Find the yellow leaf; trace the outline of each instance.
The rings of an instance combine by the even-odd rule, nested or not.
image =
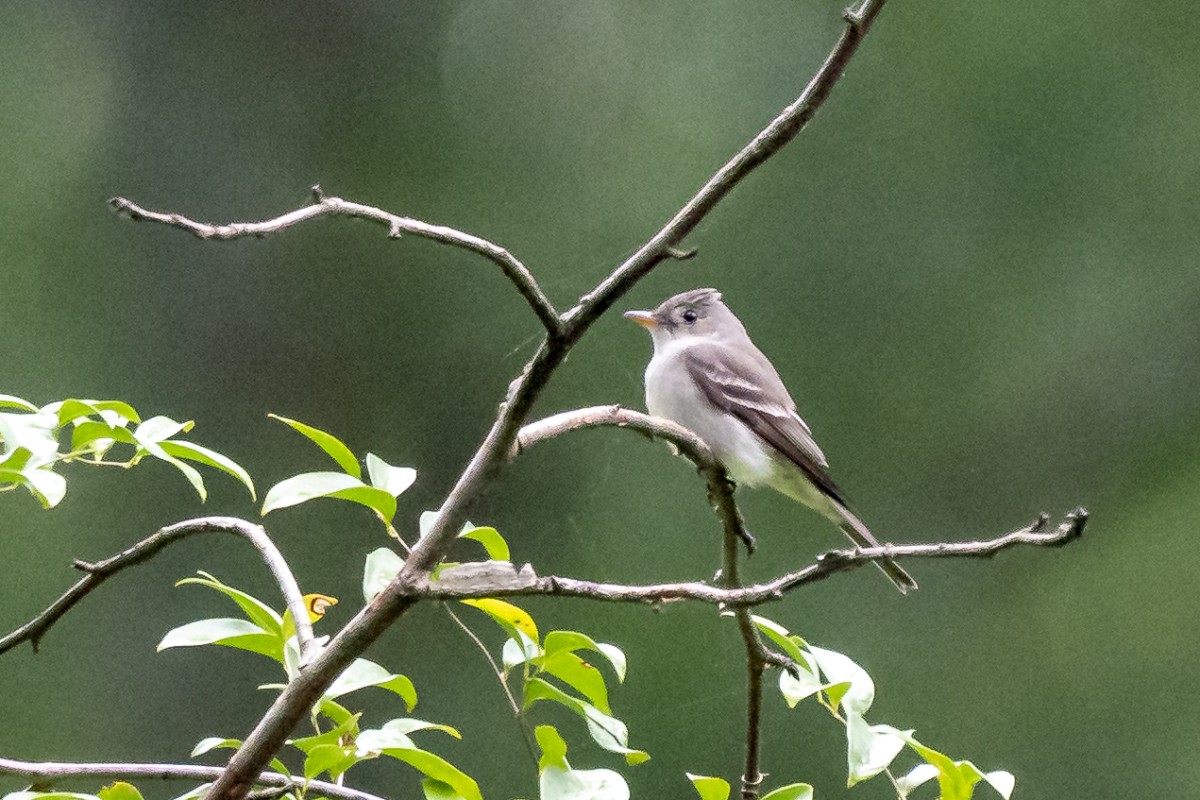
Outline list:
[[[535,642],[539,641],[538,631],[535,623],[530,614],[515,605],[493,598],[462,600],[464,604],[477,608],[497,619],[508,623],[526,635]]]

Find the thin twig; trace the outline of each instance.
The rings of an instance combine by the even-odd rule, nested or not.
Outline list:
[[[114,197],[109,202],[112,207],[136,221],[150,221],[182,229],[204,240],[226,240],[247,237],[257,237],[276,232],[313,218],[332,215],[362,218],[386,225],[390,238],[399,238],[406,233],[464,249],[482,256],[497,265],[530,306],[551,336],[559,336],[561,325],[558,313],[528,269],[506,249],[490,241],[449,227],[432,224],[388,212],[379,208],[324,195],[318,186],[313,186],[314,203],[265,221],[218,224],[198,222],[180,214],[151,211],[126,198]]]
[[[520,705],[512,693],[504,673],[485,645],[470,627],[447,605],[443,605],[444,610],[474,643],[484,655],[491,667],[507,699],[521,733],[523,741],[536,770],[539,760],[535,743],[523,717]]]
[[[217,779],[224,771],[224,767],[187,764],[152,763],[29,762],[0,757],[0,775],[12,775],[26,778],[37,784],[71,778],[176,780],[211,781]],[[379,796],[324,781],[311,780],[265,771],[254,783],[262,786],[306,788],[310,793],[346,800],[385,800]]]
[[[302,653],[309,654],[312,649],[313,631],[299,587],[286,561],[261,526],[233,517],[206,517],[181,522],[163,528],[129,548],[100,562],[92,563],[77,560],[73,566],[87,573],[41,613],[25,624],[0,639],[0,655],[26,641],[30,642],[36,653],[41,639],[49,629],[77,603],[116,573],[126,568],[149,560],[169,544],[199,533],[228,533],[242,537],[253,545],[269,568],[294,619],[297,638]]]

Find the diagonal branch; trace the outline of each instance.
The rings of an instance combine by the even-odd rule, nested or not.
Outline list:
[[[68,778],[178,780],[213,781],[222,774],[224,767],[187,764],[152,763],[29,762],[0,757],[0,775],[11,775],[25,778],[34,783],[46,783]],[[306,789],[319,796],[326,796],[343,800],[385,800],[379,796],[325,781],[303,779],[272,772],[264,772],[256,782],[262,786]]]
[[[163,528],[122,552],[96,563],[75,560],[74,566],[86,574],[40,614],[22,626],[0,639],[0,655],[26,641],[30,642],[36,652],[41,639],[49,629],[77,603],[117,572],[149,560],[169,544],[199,533],[230,533],[244,538],[254,546],[272,573],[294,618],[297,639],[303,654],[308,655],[312,651],[313,634],[306,607],[298,585],[286,561],[261,526],[233,517],[209,517],[185,521]]]
[[[399,238],[406,233],[464,249],[482,256],[496,264],[514,285],[552,337],[558,336],[561,328],[558,313],[528,269],[506,249],[485,239],[454,229],[390,213],[379,208],[324,195],[319,186],[313,186],[314,203],[266,221],[216,224],[195,221],[180,214],[150,211],[125,198],[115,197],[109,201],[111,207],[137,221],[152,221],[185,230],[202,239],[226,240],[247,237],[258,237],[280,231],[313,218],[332,215],[362,218],[381,223],[387,227],[391,238]]]

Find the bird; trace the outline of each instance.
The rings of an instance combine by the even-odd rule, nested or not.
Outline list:
[[[702,438],[736,484],[743,486],[768,486],[811,508],[838,525],[858,548],[879,547],[879,542],[857,516],[850,511],[842,493],[830,476],[827,459],[815,440],[808,424],[799,416],[796,404],[773,365],[751,340],[743,324],[724,303],[720,291],[704,287],[674,295],[652,310],[630,310],[623,315],[650,331],[654,352],[645,372],[645,398],[649,414],[678,423]],[[917,588],[917,582],[893,560],[882,560],[875,563],[903,594]]]

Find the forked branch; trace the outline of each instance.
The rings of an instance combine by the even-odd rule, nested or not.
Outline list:
[[[558,336],[561,326],[558,313],[528,269],[506,249],[488,240],[446,226],[436,225],[391,213],[379,208],[324,195],[319,186],[313,186],[313,203],[282,215],[263,221],[216,224],[195,221],[181,214],[147,210],[131,200],[120,197],[110,198],[109,205],[136,221],[150,221],[182,229],[202,239],[227,240],[246,237],[259,237],[280,231],[307,220],[324,216],[344,216],[361,218],[384,224],[391,238],[398,238],[407,233],[463,249],[482,256],[497,265],[530,306],[550,335]]]
[[[207,533],[228,533],[242,537],[253,545],[270,570],[294,619],[297,638],[302,654],[309,655],[312,649],[313,633],[301,591],[286,561],[261,526],[233,517],[207,517],[182,522],[165,527],[120,553],[95,563],[76,560],[73,565],[86,574],[41,613],[25,624],[0,639],[0,654],[28,640],[36,651],[41,639],[49,629],[76,604],[112,576],[124,569],[148,561],[168,545],[196,534]]]

